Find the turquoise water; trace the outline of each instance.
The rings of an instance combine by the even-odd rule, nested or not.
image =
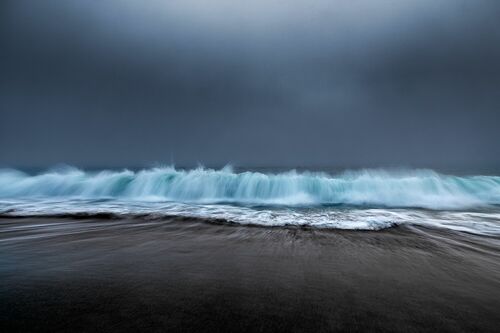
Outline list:
[[[229,222],[272,226],[291,225],[348,229],[381,229],[400,224],[424,224],[477,233],[500,234],[500,177],[492,175],[478,175],[458,176],[440,173],[430,170],[398,170],[370,169],[332,173],[290,170],[282,172],[236,171],[229,167],[218,169],[199,168],[185,170],[172,167],[162,167],[138,170],[103,170],[85,171],[70,166],[37,173],[28,173],[12,169],[0,169],[0,208],[3,215],[107,214],[157,217],[166,216],[183,216],[210,219],[223,219]]]

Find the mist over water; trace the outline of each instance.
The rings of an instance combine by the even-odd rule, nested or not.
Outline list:
[[[0,333],[5,332],[338,332],[500,332],[500,0],[322,0],[300,1],[266,0],[243,1],[225,0],[104,0],[1,0],[0,11]]]
[[[200,168],[184,170],[168,166],[134,171],[129,170],[115,171],[108,170],[86,171],[71,167],[63,167],[35,174],[29,174],[18,170],[6,169],[0,171],[0,214],[11,216],[86,215],[109,214],[115,216],[139,216],[145,218],[159,218],[169,216],[182,216],[211,220],[215,219],[235,223],[268,226],[280,226],[293,225],[326,228],[376,230],[402,224],[413,224],[441,227],[481,234],[500,235],[500,176],[458,176],[443,174],[430,170],[395,170],[373,169],[346,171],[334,174],[324,172],[292,171],[274,173],[251,171],[236,172],[230,167],[219,169]]]

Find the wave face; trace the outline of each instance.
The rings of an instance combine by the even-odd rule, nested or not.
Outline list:
[[[440,174],[431,170],[373,170],[347,171],[337,175],[321,173],[291,171],[282,173],[235,172],[229,167],[218,170],[201,168],[190,170],[178,170],[172,167],[156,168],[134,171],[129,170],[89,172],[69,167],[65,167],[33,175],[10,169],[0,170],[0,215],[21,216],[31,215],[100,214],[163,216],[182,216],[209,219],[220,219],[243,224],[256,224],[269,226],[298,225],[346,229],[381,229],[400,224],[424,224],[477,233],[500,235],[500,176],[471,176],[463,177]]]
[[[235,173],[228,167],[218,170],[200,168],[186,171],[167,167],[144,170],[136,172],[127,170],[119,171],[86,172],[73,168],[55,170],[32,176],[16,170],[0,170],[0,198],[56,197],[97,199],[108,198],[131,199],[141,201],[161,200],[194,203],[234,203],[248,205],[286,205],[291,206],[336,205],[399,207],[418,207],[432,209],[454,209],[468,207],[478,207],[500,204],[500,176],[473,176],[463,177],[443,175],[430,170],[400,171],[369,170],[345,172],[335,177],[324,173],[298,172],[293,171],[275,174],[252,172]]]

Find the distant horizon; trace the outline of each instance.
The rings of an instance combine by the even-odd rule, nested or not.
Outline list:
[[[242,0],[2,0],[0,14],[0,307],[2,331],[93,332],[355,332],[495,332],[500,328],[500,0]]]
[[[479,175],[479,174],[500,176],[500,166],[478,166],[474,167],[452,166],[419,166],[397,165],[373,166],[362,166],[358,165],[344,166],[327,165],[294,166],[277,165],[273,166],[243,165],[238,165],[229,163],[220,165],[214,164],[207,165],[202,163],[194,164],[183,164],[155,163],[140,165],[78,165],[63,163],[56,163],[56,164],[44,166],[16,166],[0,164],[0,169],[12,169],[30,173],[37,173],[61,169],[62,170],[67,167],[91,172],[108,170],[115,171],[126,170],[137,171],[158,168],[168,168],[172,167],[178,170],[193,170],[198,168],[220,170],[228,167],[232,169],[236,172],[252,171],[259,172],[285,172],[295,170],[299,172],[324,172],[333,174],[340,173],[344,171],[371,170],[396,171],[430,170],[442,173],[461,175]]]

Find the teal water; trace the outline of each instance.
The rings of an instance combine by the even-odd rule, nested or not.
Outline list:
[[[183,216],[207,219],[221,219],[236,223],[270,226],[296,225],[316,227],[348,229],[381,229],[400,224],[424,224],[476,233],[500,234],[500,177],[493,175],[453,175],[426,169],[375,169],[349,170],[338,172],[289,170],[277,172],[269,170],[247,171],[226,167],[219,169],[202,168],[182,169],[167,167],[133,170],[83,170],[71,167],[62,167],[45,171],[31,173],[13,169],[0,169],[0,214],[12,216],[74,214],[107,214],[157,217],[166,216]]]

